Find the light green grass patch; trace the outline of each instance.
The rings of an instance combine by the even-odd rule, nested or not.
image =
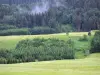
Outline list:
[[[0,64],[0,75],[100,75],[100,53],[96,53],[96,54],[89,55],[87,58],[81,59],[65,60],[50,61],[36,62],[25,63],[15,64],[5,64],[7,65]],[[15,48],[16,44],[21,40],[25,39],[42,38],[56,38],[64,40],[68,40],[68,38],[71,38],[75,43],[75,47],[78,48],[87,48],[89,46],[89,42],[88,41],[84,42],[81,42],[77,40],[85,34],[86,35],[89,33],[85,32],[75,32],[73,33],[69,33],[69,36],[64,33],[57,34],[41,35],[33,35],[17,36],[0,36],[0,48],[4,48],[11,49]],[[79,55],[78,57],[84,56],[80,53],[76,54]]]
[[[100,75],[100,58],[99,60],[100,56],[100,53],[95,53],[97,54],[93,54],[84,59],[68,60],[63,60],[59,61],[61,60],[55,61],[51,61],[35,62],[26,63],[16,64],[0,65],[0,75]]]
[[[81,49],[85,48],[86,49],[87,49],[89,45],[90,45],[88,41],[84,42],[85,41],[82,42],[78,41],[80,37],[84,36],[82,35],[86,35],[89,33],[87,32],[71,32],[71,34],[70,32],[68,36],[66,33],[64,33],[52,34],[38,35],[27,35],[13,36],[0,36],[0,49],[10,49],[8,50],[14,49],[19,41],[27,39],[41,38],[46,38],[44,39],[51,38],[55,38],[67,41],[67,40],[71,38],[74,42],[75,44],[75,48]],[[79,51],[75,53],[75,57],[78,58],[84,58],[84,55],[82,50],[79,52]]]
[[[51,34],[46,35],[48,34],[44,35],[27,35],[13,36],[0,36],[0,50],[2,48],[11,49],[15,48],[16,44],[21,40],[27,39],[40,38],[55,38],[63,40],[66,40],[70,37],[71,38],[74,40],[78,40],[77,39],[85,34],[87,35],[87,32],[75,32],[73,33],[69,33],[69,36],[65,34],[67,33],[65,33]]]

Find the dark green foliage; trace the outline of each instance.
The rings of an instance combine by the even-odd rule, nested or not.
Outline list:
[[[73,44],[74,43],[70,41],[72,40],[66,42],[61,40],[55,39],[36,39],[32,40],[25,40],[21,41],[17,44],[16,51],[19,51],[15,53],[19,53],[18,52],[20,53],[21,51],[23,53],[23,51],[26,57],[28,54],[28,56],[32,56],[36,59],[35,60],[43,61],[48,60],[53,60],[57,59],[55,60],[62,59],[73,59],[74,57]],[[18,59],[21,59],[23,57],[25,56],[22,56],[23,54],[21,54],[21,56],[18,54]]]
[[[35,27],[31,29],[30,30],[31,35],[36,34],[46,34],[55,33],[57,31],[53,28],[47,27]]]
[[[51,34],[56,32],[57,31],[53,28],[47,27],[41,27],[27,28],[18,28],[12,25],[5,25],[1,24],[0,27],[0,36],[14,35],[28,35],[41,34]]]
[[[91,53],[100,52],[100,30],[96,32],[91,42],[91,50],[90,51]]]
[[[75,31],[71,24],[66,24],[68,25],[62,25],[59,27],[58,25],[58,31],[61,32],[69,32],[67,33],[74,31]]]
[[[4,64],[11,63],[13,62],[9,62],[9,60],[13,60],[12,57],[13,57],[12,50],[11,51],[6,49],[0,49],[0,64]]]
[[[18,43],[15,50],[9,50],[1,49],[0,52],[0,64],[9,64],[14,63],[29,62],[34,62],[36,60],[40,61],[55,60],[68,59],[72,59],[76,58],[73,56],[75,55],[74,50],[74,44],[72,40],[71,42],[71,39],[67,41],[60,40],[56,39],[41,39],[35,38],[37,39],[29,40],[23,40]]]
[[[6,58],[10,58],[11,55],[10,54],[11,52],[7,50],[3,49],[0,49],[0,58],[3,58],[1,57]]]
[[[64,1],[58,0],[60,4],[61,1],[61,5],[56,7],[55,0],[45,0],[48,1],[50,3],[50,7],[46,12],[33,14],[31,13],[33,9],[33,11],[35,11],[35,7],[34,6],[42,1],[43,0],[20,0],[9,0],[12,2],[2,0],[1,2],[0,0],[1,5],[0,6],[0,24],[14,25],[15,27],[20,28],[32,28],[32,34],[38,34],[43,33],[44,35],[44,32],[52,33],[56,31],[57,32],[66,32],[73,31],[73,29],[79,31],[89,31],[95,29],[100,29],[100,1],[98,0],[62,0]],[[38,26],[40,27],[44,27],[44,29],[42,28],[37,28]],[[73,28],[69,28],[68,24],[72,27]],[[50,30],[46,28],[47,27],[51,28],[50,29]],[[6,5],[6,4],[10,4],[11,5]],[[12,5],[12,4],[16,4],[17,5]],[[49,7],[49,4],[46,6]],[[37,31],[41,31],[40,33]],[[38,9],[41,10],[42,12],[42,9]],[[32,3],[33,1],[33,5]],[[43,5],[45,5],[44,3]],[[5,2],[7,3],[4,3]],[[31,4],[28,4],[29,3]]]
[[[7,60],[4,58],[0,58],[0,64],[7,64]]]
[[[89,31],[88,34],[88,36],[91,36],[91,31]]]
[[[0,49],[0,64],[10,64],[15,63],[28,62],[28,60],[30,60],[32,58],[26,58],[23,62],[22,59],[17,59],[17,57],[15,57],[15,53],[13,52],[16,52],[12,50]],[[32,61],[33,60],[31,60],[31,61]]]
[[[2,30],[0,32],[0,36],[1,36],[14,35],[28,35],[29,33],[28,29],[26,28],[21,28],[23,29],[19,28],[21,29],[14,29]]]
[[[1,24],[0,25],[0,30],[4,30],[11,29],[16,29],[17,27],[13,25]]]
[[[87,35],[83,35],[83,37],[81,37],[80,36],[79,41],[88,41],[88,36]]]

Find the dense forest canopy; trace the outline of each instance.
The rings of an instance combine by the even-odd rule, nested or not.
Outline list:
[[[60,32],[75,31],[89,31],[95,29],[100,29],[100,0],[0,0],[0,31],[2,27],[1,27],[2,25],[9,26],[11,27],[12,25],[16,27],[14,28],[33,28],[30,30],[34,30],[34,27],[37,28],[38,33],[40,27],[42,30],[46,28],[50,29],[48,30],[53,29],[54,32]]]

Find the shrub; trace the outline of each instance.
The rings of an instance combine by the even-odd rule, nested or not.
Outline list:
[[[62,40],[54,39],[34,39],[32,40],[23,40],[18,43],[16,47],[16,52],[14,52],[15,54],[15,58],[25,60],[27,63],[28,61],[28,60],[26,60],[26,58],[30,59],[29,61],[35,61],[36,60],[42,61],[49,60],[56,60],[60,59],[58,60],[63,59],[74,59],[74,50],[73,45],[71,39],[70,41],[66,41],[66,42]],[[32,59],[29,58],[31,57]]]
[[[89,31],[88,34],[88,36],[91,36],[91,31]]]
[[[79,41],[88,41],[88,36],[87,35],[83,35],[83,37],[81,37],[80,36]]]
[[[10,58],[11,51],[6,49],[1,49],[0,52],[0,58],[3,58],[1,57],[6,58]]]
[[[14,58],[10,58],[8,59],[7,60],[7,64],[19,63],[21,63],[21,60]]]
[[[74,54],[74,49],[73,45],[74,45],[72,41],[70,40],[66,41],[55,39],[41,39],[35,38],[37,39],[29,40],[30,39],[20,41],[17,45],[15,50],[6,50],[4,49],[0,50],[0,63],[3,64],[10,64],[14,63],[29,62],[34,62],[36,60],[40,61],[53,60],[69,59],[74,59],[75,57],[74,58],[75,52]]]
[[[60,25],[57,27],[57,31],[60,32],[64,32],[68,33],[76,30],[71,26],[73,25],[70,24],[66,24],[68,25]]]
[[[28,35],[29,33],[27,28],[24,28],[20,29],[14,29],[2,30],[0,32],[0,36],[1,36],[14,35]]]
[[[90,51],[91,53],[100,52],[100,31],[97,31],[94,36],[91,42],[91,50]]]
[[[14,55],[13,50],[1,49],[0,52],[0,64],[7,64],[16,63],[20,63],[22,61],[18,59],[13,57]]]
[[[7,60],[4,58],[0,58],[0,64],[7,64]]]
[[[46,34],[55,33],[56,30],[52,28],[46,27],[35,27],[31,29],[30,28],[30,32],[32,35],[37,34]]]

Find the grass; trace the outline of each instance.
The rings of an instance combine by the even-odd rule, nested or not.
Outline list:
[[[47,38],[45,39],[50,38],[55,38],[63,40],[68,40],[70,37],[75,43],[75,48],[82,49],[84,48],[87,49],[89,45],[89,42],[88,41],[84,42],[82,42],[78,41],[80,37],[84,36],[82,35],[86,35],[89,33],[87,32],[71,32],[73,33],[69,33],[69,35],[66,35],[66,33],[50,34],[46,35],[48,34],[44,35],[27,35],[13,36],[0,36],[0,49],[9,49],[10,50],[15,48],[17,44],[20,40],[28,39],[41,38]],[[79,51],[76,51],[76,53],[75,57],[78,58],[84,58],[83,50]]]
[[[92,54],[86,58],[84,59],[67,60],[63,60],[51,61],[35,62],[25,63],[16,64],[0,65],[0,75],[100,75],[100,58],[99,60],[100,56],[100,53],[95,53],[97,54]]]
[[[23,63],[17,64],[0,64],[0,75],[100,75],[100,53],[94,53],[96,54],[92,54],[83,59],[66,60],[59,60],[38,62]],[[89,33],[85,32],[75,32],[73,33],[69,33],[69,36],[64,33],[57,34],[41,35],[33,35],[17,36],[0,36],[0,49],[3,48],[11,49],[15,48],[16,44],[21,40],[25,39],[42,38],[56,38],[64,40],[68,40],[66,39],[71,38],[75,43],[75,48],[80,48],[80,49],[84,48],[88,48],[89,44],[89,42],[87,41],[81,42],[77,40],[85,34],[86,35]],[[77,57],[82,57],[84,56],[81,51],[80,51],[76,53]]]
[[[69,37],[68,35],[66,35],[66,33],[53,34],[45,35],[30,35],[16,36],[0,36],[0,49],[4,48],[11,49],[15,48],[17,43],[21,40],[26,39],[40,38],[56,38],[64,40],[66,40],[70,37],[72,40],[76,40],[75,42],[79,43],[79,45],[80,43],[82,47],[84,44],[87,45],[87,41],[86,43],[85,41],[83,45],[82,42],[78,42],[77,39],[78,41],[79,37],[83,36],[85,33],[87,35],[89,33],[85,32],[79,32],[81,33],[77,32],[73,32],[75,33],[69,33]]]

